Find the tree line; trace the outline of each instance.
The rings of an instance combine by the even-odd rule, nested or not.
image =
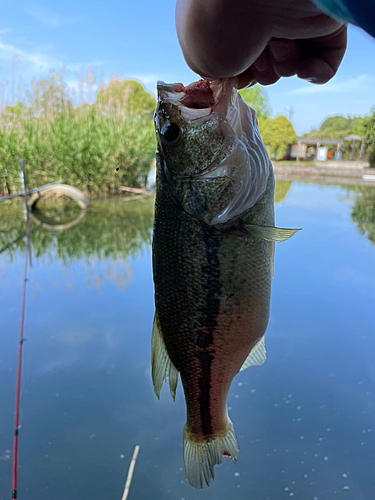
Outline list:
[[[265,89],[256,86],[251,88],[241,90],[240,93],[247,104],[248,104],[256,110],[259,124],[260,133],[272,159],[281,159],[287,150],[287,147],[295,142],[297,136],[292,123],[285,115],[279,115],[271,119],[271,111],[268,102],[267,93]],[[310,132],[303,135],[302,138],[327,139],[335,139],[342,140],[348,135],[352,134],[363,136],[365,144],[365,153],[369,158],[371,166],[375,167],[375,106],[368,116],[348,116],[338,115],[329,117],[324,120],[318,128],[313,127]],[[341,149],[343,153],[343,157],[350,157],[352,145],[350,140]],[[355,141],[356,157],[358,157],[361,141]]]

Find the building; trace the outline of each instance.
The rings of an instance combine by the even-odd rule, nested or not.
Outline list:
[[[291,145],[290,149],[288,152],[288,159],[299,161],[311,161],[316,160],[321,161],[325,161],[330,159],[341,160],[341,147],[345,145],[345,141],[352,141],[351,161],[354,161],[355,143],[357,140],[362,141],[359,157],[359,160],[362,160],[364,149],[364,138],[358,135],[350,134],[342,140],[330,139],[298,138],[295,144]],[[330,158],[330,150],[332,150],[332,146],[336,147],[333,157]]]

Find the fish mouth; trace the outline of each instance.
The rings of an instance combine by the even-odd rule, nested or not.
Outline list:
[[[191,109],[211,109],[215,103],[215,97],[209,81],[203,80],[198,80],[200,81],[194,82],[187,86],[185,86],[181,83],[167,84],[161,81],[157,83],[158,96],[161,100],[177,104],[178,102],[182,105]]]
[[[168,84],[162,81],[157,81],[157,89],[158,99],[166,103],[174,104],[179,107],[183,117],[192,120],[202,118],[209,115],[214,112],[218,112],[224,116],[228,107],[229,101],[232,97],[235,84],[234,78],[223,79],[210,81],[202,79],[185,86],[181,83]]]

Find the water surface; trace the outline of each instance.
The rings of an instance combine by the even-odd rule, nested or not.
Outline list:
[[[184,476],[182,457],[182,431],[185,420],[185,405],[180,383],[174,404],[165,386],[159,402],[153,393],[150,370],[150,336],[154,311],[150,248],[153,213],[153,199],[126,202],[122,200],[93,201],[87,215],[66,229],[52,228],[46,212],[43,222],[32,221],[32,266],[29,271],[24,356],[22,402],[22,427],[20,434],[19,499],[90,500],[121,499],[129,463],[135,444],[141,445],[129,498],[166,500],[225,499],[278,500],[282,498],[372,500],[375,496],[375,322],[374,317],[375,285],[375,189],[366,187],[349,188],[297,183],[278,183],[276,195],[276,221],[279,226],[304,228],[293,239],[276,246],[275,267],[269,327],[266,334],[267,361],[264,365],[248,369],[235,376],[228,399],[229,411],[236,430],[241,451],[236,465],[229,460],[216,467],[216,481],[202,492],[190,488]],[[0,500],[11,497],[11,456],[14,400],[24,258],[23,225],[21,204],[0,205]],[[60,225],[68,224],[80,214],[69,209],[60,215]]]

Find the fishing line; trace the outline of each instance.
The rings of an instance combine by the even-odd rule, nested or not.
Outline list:
[[[21,388],[22,365],[23,345],[25,340],[24,335],[25,314],[26,298],[26,287],[28,279],[27,278],[29,258],[30,248],[30,241],[29,213],[26,199],[25,197],[26,211],[25,213],[26,217],[26,248],[25,255],[24,276],[22,298],[22,300],[19,343],[16,392],[14,419],[13,459],[12,478],[12,499],[17,499],[18,477],[18,447],[20,424],[20,410]]]

